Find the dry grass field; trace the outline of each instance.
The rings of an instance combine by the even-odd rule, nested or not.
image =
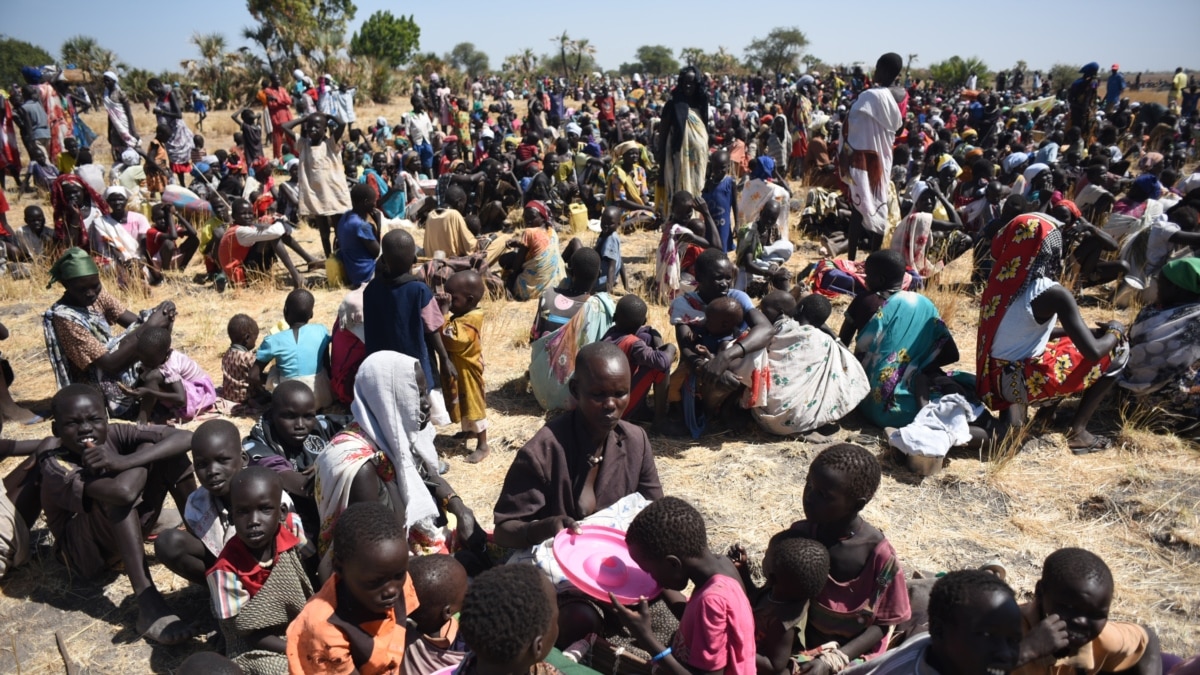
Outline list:
[[[1082,546],[1101,554],[1112,568],[1117,582],[1113,618],[1143,622],[1156,628],[1167,651],[1191,654],[1200,649],[1200,460],[1196,446],[1147,430],[1139,417],[1112,401],[1097,415],[1094,426],[1118,439],[1114,450],[1077,459],[1068,452],[1060,428],[1033,427],[1022,449],[994,458],[954,453],[943,474],[923,479],[890,460],[881,441],[870,444],[884,463],[884,482],[864,516],[888,534],[908,571],[932,573],[1001,560],[1009,571],[1009,581],[1023,598],[1031,594],[1044,556],[1061,546]],[[171,672],[190,652],[207,648],[200,638],[179,648],[159,648],[138,638],[133,628],[136,611],[123,575],[93,585],[73,578],[55,556],[42,522],[35,526],[36,551],[31,562],[0,583],[0,673],[64,673],[54,634],[58,633],[74,661],[89,674]],[[756,432],[692,440],[653,438],[665,491],[696,503],[708,521],[712,544],[719,550],[741,541],[758,560],[770,535],[802,517],[801,494],[807,468],[820,446]],[[447,477],[486,527],[491,527],[491,509],[512,456],[546,418],[524,388],[528,335],[535,303],[486,303],[485,349],[493,454],[479,466],[464,463],[465,450],[448,437],[457,429],[445,428],[438,445],[452,467]],[[279,279],[221,295],[190,283],[194,267],[143,297],[122,296],[133,309],[171,298],[180,307],[174,343],[219,380],[221,354],[227,347],[226,320],[243,311],[265,326],[280,320],[286,290]],[[45,276],[31,281],[0,280],[0,320],[13,334],[1,347],[17,372],[13,394],[28,407],[44,411],[55,388],[42,337],[41,314],[60,294],[45,287]],[[965,357],[959,366],[972,371],[978,310],[975,297],[956,289],[968,274],[962,262],[950,267],[929,293],[945,316]],[[170,601],[197,624],[206,622],[206,590],[185,583],[154,563],[153,576]],[[634,276],[652,273],[653,234],[641,233],[623,243]],[[343,291],[319,288],[324,279],[313,277],[317,320],[331,326]],[[234,127],[225,111],[211,115],[204,131],[210,149],[230,145]],[[1115,318],[1130,322],[1133,311],[1116,311],[1099,292],[1082,299],[1089,322]],[[29,427],[7,426],[6,438],[40,438],[50,433],[48,422]],[[804,241],[790,265],[796,271],[817,257],[815,244]],[[358,113],[364,122],[383,114],[396,121],[402,108],[363,106]],[[845,420],[843,434],[882,435],[853,415]],[[315,231],[304,227],[298,237],[312,252],[320,249]],[[651,322],[667,334],[666,308],[651,307]],[[103,136],[105,124],[101,115],[89,114],[86,121]],[[23,200],[15,202],[10,221],[19,226]],[[104,164],[110,158],[102,140],[95,155]],[[150,129],[151,120],[139,113],[139,129]],[[247,431],[253,420],[237,419],[239,427]],[[6,473],[17,462],[0,463]]]

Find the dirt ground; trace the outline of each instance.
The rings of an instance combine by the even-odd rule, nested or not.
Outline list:
[[[1079,459],[1068,452],[1059,426],[1036,427],[1020,453],[994,458],[955,453],[942,474],[925,480],[893,462],[880,440],[867,445],[879,452],[884,469],[883,485],[863,515],[888,534],[908,571],[930,574],[1000,560],[1008,568],[1009,581],[1023,598],[1031,595],[1043,557],[1061,546],[1083,546],[1099,553],[1113,569],[1117,585],[1112,618],[1146,623],[1159,632],[1165,651],[1192,654],[1200,643],[1200,454],[1180,439],[1145,431],[1143,420],[1113,400],[1095,418],[1094,428],[1117,436],[1118,448]],[[0,673],[56,673],[65,671],[54,637],[57,632],[73,660],[88,673],[170,673],[191,652],[207,648],[202,638],[176,648],[157,647],[137,637],[133,628],[136,613],[125,577],[116,574],[99,584],[74,579],[52,552],[51,539],[40,520],[33,529],[36,548],[32,561],[0,583]],[[719,551],[738,541],[758,560],[770,535],[802,517],[801,493],[809,462],[822,447],[754,432],[692,440],[652,437],[665,490],[695,503],[707,519],[712,546]],[[447,477],[486,528],[492,525],[491,509],[514,453],[546,419],[524,386],[529,328],[536,303],[487,303],[484,343],[493,453],[481,466],[464,463],[465,449],[449,437],[457,429],[446,427],[437,442],[452,468]],[[228,345],[224,329],[229,316],[244,311],[264,326],[280,321],[285,290],[280,278],[221,295],[191,283],[194,267],[143,298],[120,294],[131,308],[144,308],[171,297],[180,308],[174,343],[219,380],[219,358]],[[41,277],[32,281],[0,280],[0,319],[13,335],[1,346],[15,371],[14,397],[35,410],[45,410],[55,388],[42,337],[41,314],[60,294]],[[976,298],[958,289],[968,274],[962,262],[950,267],[929,293],[945,316],[965,358],[958,366],[972,371],[977,321]],[[206,589],[190,586],[153,563],[155,581],[184,617],[209,627]],[[623,242],[632,280],[651,274],[655,235],[640,232]],[[318,288],[324,278],[311,278],[317,300],[315,320],[331,326],[344,290]],[[1111,309],[1103,292],[1080,298],[1089,322],[1113,318],[1129,322],[1133,313]],[[233,127],[227,112],[215,112],[204,126],[209,149],[230,146]],[[49,423],[5,427],[5,437],[27,439],[49,435]],[[801,241],[789,267],[797,271],[818,257],[814,242]],[[862,433],[881,439],[881,432],[852,415],[843,421],[843,437]],[[396,121],[402,108],[362,106],[358,114],[364,122],[383,114]],[[302,228],[298,238],[311,252],[321,250],[314,230]],[[651,323],[668,334],[665,307],[651,307]],[[19,226],[25,199],[14,202],[9,222]],[[102,136],[106,127],[101,114],[84,117]],[[94,153],[102,164],[111,159],[103,140]],[[150,118],[138,113],[139,129],[150,130]],[[12,458],[0,464],[5,473],[17,464]],[[236,419],[240,429],[248,430],[253,420]],[[846,303],[835,306],[835,326]]]

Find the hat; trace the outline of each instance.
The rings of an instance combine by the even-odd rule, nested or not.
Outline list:
[[[53,265],[50,269],[50,278],[47,288],[51,287],[57,282],[63,282],[77,278],[98,275],[99,269],[89,253],[78,247],[72,247],[67,250]]]
[[[1111,69],[1113,71],[1118,71],[1119,69],[1119,64],[1116,63],[1112,64]]]
[[[103,196],[106,202],[111,195],[119,195],[129,199],[129,192],[125,187],[118,185],[113,186],[110,186],[104,191]]]
[[[118,77],[116,73],[112,71],[106,71],[102,74],[104,79],[112,80],[114,82],[118,81]]]
[[[1161,268],[1162,275],[1173,284],[1192,293],[1200,293],[1200,258],[1191,257],[1173,260]]]
[[[1097,62],[1090,62],[1082,67],[1079,72],[1086,75],[1094,75],[1098,73],[1100,67]]]

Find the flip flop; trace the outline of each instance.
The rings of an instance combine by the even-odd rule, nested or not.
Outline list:
[[[1092,443],[1086,446],[1078,447],[1070,447],[1071,452],[1077,456],[1081,456],[1101,452],[1109,449],[1113,446],[1113,442],[1111,438],[1097,435],[1093,437],[1094,439]]]
[[[194,635],[190,627],[185,636],[177,640],[171,641],[164,641],[150,635],[152,633],[160,636],[170,627],[179,624],[187,625],[181,618],[173,614],[169,614],[159,618],[143,631],[139,634],[144,638],[165,646],[174,646],[190,640]]]

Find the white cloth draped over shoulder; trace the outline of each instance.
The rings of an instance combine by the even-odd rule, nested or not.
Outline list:
[[[893,159],[895,136],[903,121],[899,107],[888,88],[873,88],[861,92],[850,109],[845,128],[846,137],[839,163],[842,178],[848,187],[852,205],[862,216],[865,230],[882,235],[888,227],[888,186]]]

